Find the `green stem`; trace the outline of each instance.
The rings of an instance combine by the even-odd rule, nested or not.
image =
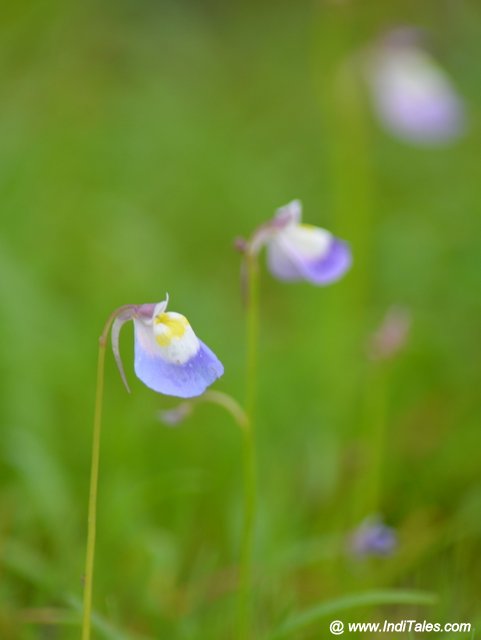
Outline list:
[[[91,632],[91,620],[94,562],[95,552],[97,501],[99,469],[102,411],[104,384],[104,369],[106,346],[110,328],[116,316],[127,307],[122,307],[112,313],[108,319],[99,340],[95,407],[93,428],[92,453],[88,513],[88,526],[86,555],[84,579],[84,598],[83,607],[82,640],[90,640]]]
[[[209,402],[222,407],[231,415],[234,421],[242,430],[246,430],[250,428],[249,421],[247,415],[243,409],[235,399],[226,393],[215,390],[206,390],[197,400],[197,402]]]
[[[245,256],[246,264],[247,292],[246,338],[247,348],[246,371],[246,397],[245,404],[247,419],[247,428],[243,430],[244,439],[243,456],[244,491],[244,521],[241,550],[239,584],[239,640],[247,640],[250,636],[250,632],[252,624],[252,567],[253,541],[256,506],[256,462],[254,433],[257,378],[257,352],[259,325],[258,312],[259,308],[258,299],[258,266],[256,256],[251,253],[247,252]]]
[[[370,514],[380,513],[382,504],[382,494],[383,472],[386,444],[387,417],[388,403],[387,390],[388,386],[386,378],[388,374],[388,368],[385,363],[376,362],[373,369],[367,377],[367,385],[365,401],[365,444],[368,455],[369,464],[366,470],[365,485],[363,495],[359,497],[359,505],[363,507],[364,513],[359,513],[359,520]]]

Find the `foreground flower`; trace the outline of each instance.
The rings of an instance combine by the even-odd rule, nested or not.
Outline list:
[[[157,392],[167,395],[185,398],[199,396],[218,378],[223,375],[224,369],[222,364],[215,355],[195,334],[187,319],[179,313],[166,311],[168,303],[168,297],[158,304],[128,305],[121,310],[114,321],[111,334],[113,351],[122,379],[129,390],[119,351],[119,336],[121,327],[129,320],[134,321],[135,347],[135,357],[134,366],[137,377],[147,386]]]
[[[384,556],[391,555],[395,550],[397,546],[397,536],[394,529],[385,525],[379,516],[371,517],[364,520],[351,535],[349,541],[349,549],[355,556],[362,557],[371,555],[378,556]]]
[[[92,623],[92,605],[97,513],[97,503],[104,380],[106,346],[110,331],[113,351],[123,381],[129,391],[119,351],[119,334],[124,323],[133,319],[135,338],[135,373],[147,386],[160,393],[185,398],[198,396],[223,373],[223,366],[214,354],[196,336],[186,318],[178,313],[166,311],[169,296],[158,304],[126,305],[115,310],[108,318],[99,339],[96,394],[92,446],[92,460],[89,495],[82,626],[82,640],[90,640]]]
[[[465,117],[463,103],[457,94],[448,76],[423,47],[420,42],[420,33],[414,28],[399,28],[388,33],[374,49],[369,57],[367,68],[368,78],[372,91],[373,105],[380,119],[392,133],[410,141],[420,143],[436,143],[448,141],[459,136],[463,132]]]
[[[250,241],[238,246],[247,253],[257,255],[263,246],[267,246],[267,256],[268,268],[274,276],[283,281],[296,281],[305,280],[317,285],[326,285],[341,278],[351,265],[352,259],[349,245],[322,228],[301,223],[302,210],[300,201],[294,200],[277,211],[275,217],[260,227],[253,235]]]

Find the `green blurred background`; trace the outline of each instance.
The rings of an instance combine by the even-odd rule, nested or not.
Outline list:
[[[373,587],[419,588],[437,594],[438,604],[428,610],[390,609],[392,620],[411,615],[435,621],[480,620],[479,558],[481,553],[480,312],[481,249],[480,108],[481,7],[476,0],[264,2],[237,3],[129,0],[78,3],[24,0],[2,4],[0,31],[0,281],[1,302],[0,417],[0,639],[77,639],[79,628],[67,623],[81,602],[97,340],[106,317],[121,304],[159,301],[169,292],[172,309],[186,314],[200,337],[219,355],[227,371],[216,387],[242,400],[244,389],[244,313],[239,293],[239,255],[233,251],[233,237],[248,234],[292,198],[302,199],[306,221],[326,227],[351,242],[356,264],[345,279],[329,289],[278,283],[262,268],[258,435],[260,496],[255,559],[257,628],[262,636],[290,614],[320,601]],[[107,362],[94,603],[100,638],[232,639],[235,581],[242,514],[241,438],[229,417],[216,407],[202,405],[182,427],[167,430],[156,417],[159,410],[176,404],[142,386],[132,372],[132,328],[122,334],[122,350],[133,394],[126,394],[110,353]],[[470,120],[467,135],[455,144],[435,149],[417,148],[390,137],[373,118],[362,92],[340,93],[337,78],[342,62],[384,30],[399,23],[426,27],[437,56],[466,100]],[[399,548],[391,558],[356,561],[345,550],[346,535],[371,511],[363,489],[372,459],[370,443],[380,429],[386,432],[378,510],[399,533]],[[393,303],[409,309],[414,323],[406,349],[390,362],[369,362],[364,345]],[[325,638],[327,626],[321,622],[294,637]],[[353,612],[353,619],[373,619],[380,612]]]

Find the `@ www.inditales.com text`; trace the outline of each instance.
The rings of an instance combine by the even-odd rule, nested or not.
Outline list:
[[[339,620],[335,620],[330,623],[330,632],[334,635],[340,635],[346,632],[351,633],[357,632],[378,633],[401,633],[405,632],[428,633],[433,632],[438,633],[442,632],[447,633],[470,633],[472,628],[472,624],[467,622],[439,623],[434,623],[426,621],[419,621],[412,619],[407,619],[395,622],[386,620],[383,622],[350,622],[346,624]]]

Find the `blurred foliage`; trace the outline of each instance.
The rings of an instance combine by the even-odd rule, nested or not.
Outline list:
[[[109,313],[121,304],[159,301],[169,291],[172,308],[186,314],[199,335],[222,358],[227,372],[217,387],[243,400],[244,321],[238,283],[239,258],[231,248],[235,235],[245,235],[291,198],[302,198],[306,221],[326,227],[352,242],[356,267],[334,287],[285,286],[263,273],[258,442],[261,495],[256,546],[258,628],[266,633],[293,610],[363,588],[416,587],[438,594],[438,604],[419,615],[434,620],[474,621],[480,614],[477,560],[481,551],[481,499],[479,409],[481,235],[479,166],[481,86],[479,79],[481,9],[477,0],[262,2],[71,2],[23,0],[2,5],[0,27],[0,192],[2,228],[0,238],[1,349],[0,530],[0,637],[5,640],[78,638],[78,628],[68,623],[81,598],[97,338]],[[158,411],[176,404],[145,389],[131,373],[131,338],[127,329],[121,343],[133,394],[126,394],[111,357],[107,363],[95,592],[99,638],[231,639],[241,504],[240,434],[216,407],[203,406],[180,429],[165,429],[157,420]],[[469,133],[455,145],[421,150],[388,137],[371,117],[365,95],[341,96],[336,78],[344,61],[383,29],[404,22],[427,29],[436,54],[467,101],[470,119]],[[377,420],[387,429],[380,510],[400,534],[400,550],[390,559],[356,562],[345,553],[345,536],[367,514],[362,489],[370,458],[369,436]],[[393,362],[373,363],[366,358],[366,342],[392,304],[409,308],[414,323],[408,347]],[[392,620],[416,614],[417,609],[393,608]]]

